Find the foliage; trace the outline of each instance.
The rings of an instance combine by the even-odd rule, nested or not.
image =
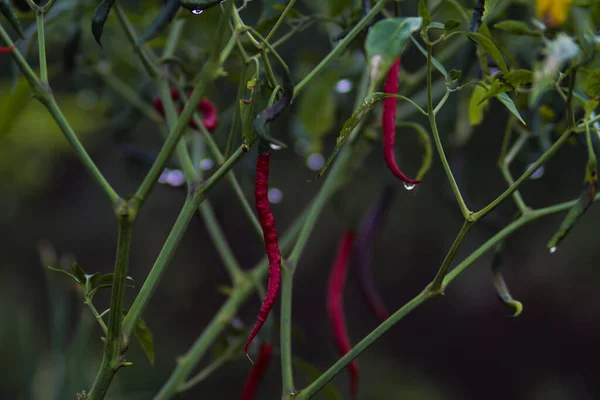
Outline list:
[[[281,313],[277,322],[270,316],[257,341],[270,344],[278,323],[282,399],[308,399],[320,392],[330,399],[342,397],[329,382],[380,337],[421,304],[441,294],[452,281],[489,250],[496,250],[491,276],[500,299],[519,315],[524,307],[511,294],[501,272],[503,244],[507,237],[528,223],[552,214],[568,212],[547,247],[553,254],[598,197],[595,147],[600,133],[600,116],[596,113],[600,91],[600,37],[595,28],[600,22],[600,3],[581,1],[476,1],[410,1],[374,1],[184,0],[132,5],[111,0],[28,3],[32,10],[0,0],[2,56],[11,59],[11,82],[1,85],[0,114],[0,172],[13,184],[30,189],[42,172],[49,173],[45,160],[62,151],[72,151],[109,202],[118,223],[117,253],[112,273],[88,273],[75,262],[59,266],[43,258],[43,264],[76,283],[79,295],[102,330],[104,351],[93,383],[83,372],[77,376],[78,398],[104,399],[119,369],[133,365],[126,357],[134,336],[153,364],[156,338],[143,318],[193,217],[199,213],[232,283],[225,303],[176,367],[154,399],[169,399],[207,379],[214,370],[238,358],[247,328],[235,326],[237,312],[253,292],[263,293],[262,282],[270,265],[265,259],[249,270],[242,269],[206,197],[225,177],[260,239],[263,228],[232,169],[241,159],[280,150],[281,156],[295,157],[288,148],[295,148],[322,180],[320,190],[291,228],[278,239],[281,250]],[[339,202],[343,224],[350,230],[367,207],[357,211],[353,196],[340,196],[348,191],[374,144],[380,141],[380,100],[392,97],[402,100],[396,127],[415,129],[423,146],[419,176],[427,184],[433,144],[464,222],[431,283],[348,350],[345,342],[343,356],[323,372],[292,354],[292,290],[295,272],[303,268],[302,256],[327,203]],[[454,146],[465,146],[490,115],[503,115],[507,123],[498,165],[507,189],[477,212],[467,200],[446,154],[447,128],[438,125],[439,115],[457,103]],[[178,217],[155,262],[129,305],[125,293],[131,287],[128,272],[136,219],[158,182],[184,187],[187,194]],[[121,143],[135,124],[149,122],[163,136],[159,153],[149,156],[134,146],[129,148],[129,159],[142,160],[148,171],[133,194],[122,194],[98,167],[86,148],[92,130],[109,132]],[[586,148],[580,152],[585,164],[583,184],[578,200],[534,209],[527,204],[519,189],[568,142]],[[472,226],[491,214],[509,197],[517,216],[461,262],[453,262]],[[328,52],[319,61],[302,53],[301,32],[312,27],[331,40]],[[399,58],[413,64],[401,78],[401,93],[380,93],[379,88],[393,61]],[[528,151],[525,145],[528,140],[539,142],[543,150],[517,179],[512,177],[511,162]],[[219,108],[219,126],[214,132],[203,124],[202,106],[209,96]],[[95,295],[103,288],[110,289],[110,309],[101,313],[94,308]],[[280,115],[290,117],[295,133],[285,138],[275,119]],[[197,376],[191,373],[211,347],[216,356]],[[65,82],[78,88],[74,97],[55,89]],[[219,166],[210,176],[202,161],[212,156]],[[103,82],[101,100],[90,94],[93,81]],[[297,374],[303,370],[310,376],[306,387],[297,387]],[[31,173],[30,179],[12,168],[16,160]],[[89,335],[91,329],[82,318],[81,336]],[[90,356],[75,346],[70,357]],[[346,93],[354,93],[354,106],[347,104]],[[172,179],[173,168],[180,172],[180,181]],[[426,129],[415,118],[427,118]],[[329,158],[319,153],[330,148]],[[55,124],[66,140],[59,139]],[[22,320],[26,328],[34,322]]]

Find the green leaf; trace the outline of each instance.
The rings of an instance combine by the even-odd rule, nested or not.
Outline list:
[[[449,71],[450,82],[453,82],[458,80],[461,79],[462,75],[462,71],[453,69]]]
[[[86,275],[84,271],[76,261],[74,261],[70,268],[73,275],[78,281],[82,286],[84,285],[87,279],[86,280]]]
[[[395,58],[400,56],[405,49],[408,39],[412,33],[420,29],[422,22],[422,18],[408,17],[410,18],[397,18],[385,19],[378,22],[372,27],[367,36],[365,43],[365,49],[370,71],[371,87],[374,89],[387,73]]]
[[[313,381],[320,377],[322,373],[315,367],[309,363],[297,357],[292,357],[292,362],[295,368],[307,377],[309,382]],[[324,396],[323,397],[329,400],[344,400],[341,394],[336,387],[332,384],[328,382],[323,388],[320,393]]]
[[[556,252],[558,244],[564,239],[569,232],[575,225],[579,219],[592,204],[597,193],[598,183],[597,161],[594,152],[591,148],[591,140],[589,137],[590,134],[588,130],[588,160],[586,166],[586,170],[583,189],[575,205],[569,211],[565,217],[558,230],[548,243],[547,247],[551,253]]]
[[[155,356],[154,350],[154,346],[153,335],[151,331],[144,321],[140,318],[137,323],[134,331],[134,335],[142,347],[151,365],[153,365]]]
[[[600,68],[591,72],[588,76],[586,82],[585,91],[590,97],[595,98],[600,97]]]
[[[173,19],[179,10],[180,8],[180,0],[168,0],[158,15],[154,20],[149,26],[141,37],[138,41],[137,45],[139,46],[143,44],[152,39],[168,25]]]
[[[502,93],[496,96],[496,97],[512,114],[516,116],[523,125],[527,125],[523,119],[522,118],[513,101],[508,95],[507,93]]]
[[[483,11],[482,20],[482,24],[486,19],[490,17],[490,14],[493,15],[498,6],[501,4],[501,0],[485,0],[484,13]]]
[[[264,23],[279,16],[282,12],[280,8],[276,7],[278,5],[285,6],[289,0],[263,0],[263,6],[261,14],[258,23],[259,25]]]
[[[450,77],[449,74],[443,65],[433,57],[432,58],[432,63],[435,68],[443,75],[446,81],[448,81]],[[415,38],[411,36],[411,39],[421,53],[426,57],[427,57],[427,52]]]
[[[484,112],[488,105],[482,103],[481,99],[485,96],[486,92],[485,89],[480,86],[476,85],[473,90],[469,103],[468,113],[469,115],[469,121],[472,126],[480,125],[483,120],[484,116]]]
[[[75,276],[71,273],[60,268],[56,268],[48,265],[49,266],[46,266],[48,269],[54,272],[60,273],[64,275],[69,277],[79,284],[81,284],[81,283],[76,276]]]
[[[479,33],[469,32],[465,32],[468,36],[479,44],[482,48],[494,61],[497,65],[504,73],[508,73],[508,68],[500,52],[491,40]]]
[[[379,101],[388,97],[394,97],[397,95],[377,92],[369,95],[359,106],[353,113],[351,117],[345,122],[337,139],[334,150],[318,174],[315,178],[316,179],[322,176],[336,155],[343,146],[345,142],[351,133],[361,121],[376,104]]]
[[[423,25],[425,30],[427,31],[431,29],[445,30],[445,25],[439,22],[432,22],[427,25]]]
[[[421,17],[422,21],[422,25],[428,29],[431,22],[431,18],[428,7],[425,0],[419,0],[418,7],[418,16]],[[443,25],[442,28],[440,29],[443,29]]]
[[[223,0],[180,0],[181,7],[185,8],[196,15],[200,14],[205,10],[212,7],[217,5],[223,2]]]
[[[488,87],[487,91],[484,96],[481,97],[478,104],[481,104],[486,101],[490,98],[509,91],[513,91],[513,88],[501,81],[497,80],[492,85]]]
[[[461,23],[459,21],[451,19],[452,20],[448,20],[444,25],[445,33],[448,33],[460,27]]]
[[[522,69],[517,69],[519,70],[514,70],[504,75],[503,79],[515,88],[517,88],[522,85],[531,83],[533,80],[533,72],[528,70]]]
[[[337,71],[333,71],[336,73],[328,74],[316,79],[305,91],[301,96],[299,100],[299,110],[298,115],[300,120],[304,127],[310,135],[311,139],[317,140],[321,140],[323,136],[332,130],[335,122],[337,105],[336,104],[336,98],[332,90],[338,77]]]
[[[505,20],[494,25],[494,28],[513,34],[517,35],[536,36],[541,36],[541,33],[542,32],[530,29],[526,23],[522,21],[514,20]]]
[[[12,8],[8,0],[0,0],[0,12],[9,22],[13,28],[19,35],[23,39],[25,38],[25,34],[23,30],[22,26],[16,14]]]
[[[101,39],[103,34],[104,26],[108,17],[115,0],[102,0],[95,10],[92,20],[92,32],[95,39],[98,44],[102,47]]]

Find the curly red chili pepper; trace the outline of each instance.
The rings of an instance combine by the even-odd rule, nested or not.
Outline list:
[[[353,231],[346,231],[342,238],[338,247],[336,258],[331,271],[329,279],[327,295],[327,306],[330,320],[334,334],[334,338],[341,355],[345,355],[351,348],[350,341],[347,332],[343,309],[343,294],[347,273],[347,267],[354,240],[355,235]],[[348,365],[350,377],[350,393],[354,397],[358,394],[359,370],[355,359]]]
[[[395,125],[397,101],[397,97],[389,97],[384,99],[382,120],[383,134],[383,145],[384,159],[389,169],[394,175],[402,180],[405,184],[412,185],[420,183],[422,181],[410,179],[401,172],[396,163],[394,151],[395,137]],[[387,75],[384,87],[384,92],[390,94],[397,94],[399,86],[398,79],[399,81],[400,58],[396,58]]]
[[[0,54],[6,54],[10,53],[15,50],[15,45],[8,47],[0,47]]]
[[[216,106],[209,100],[205,98],[202,98],[198,106],[198,110],[202,115],[202,123],[208,132],[213,132],[216,128],[218,124],[218,112]],[[165,116],[164,106],[160,96],[156,96],[153,102],[153,107],[160,115]],[[180,94],[179,90],[172,88],[170,91],[171,98],[174,102],[178,102],[180,99]],[[198,129],[197,125],[192,118],[189,122],[189,126],[193,129]],[[181,114],[183,110],[183,104],[178,110],[178,114]],[[188,93],[188,99],[192,93]]]
[[[266,295],[261,306],[256,322],[246,342],[244,351],[247,355],[249,346],[264,324],[277,298],[280,289],[281,271],[281,258],[274,218],[270,206],[268,198],[268,180],[269,172],[270,152],[259,154],[256,165],[255,194],[256,207],[260,223],[263,230],[264,240],[269,263],[269,277]]]
[[[260,347],[257,360],[253,366],[244,386],[242,393],[241,400],[254,400],[260,383],[266,374],[272,355],[272,344],[262,344]]]

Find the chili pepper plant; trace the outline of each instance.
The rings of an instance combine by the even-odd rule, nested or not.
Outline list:
[[[103,400],[125,368],[136,368],[129,358],[133,341],[139,341],[150,360],[154,360],[154,337],[142,317],[151,313],[151,300],[167,276],[179,273],[170,265],[188,227],[196,214],[205,227],[229,279],[226,299],[159,389],[145,398],[168,400],[204,383],[218,369],[247,356],[247,381],[238,381],[241,399],[261,398],[261,379],[281,379],[279,398],[305,400],[322,393],[337,399],[344,393],[360,397],[359,374],[360,356],[410,313],[427,313],[420,306],[443,293],[487,252],[496,254],[488,276],[500,299],[520,318],[527,318],[527,309],[508,292],[511,282],[502,276],[502,253],[505,240],[526,225],[550,215],[566,213],[562,223],[544,250],[554,254],[563,242],[578,236],[576,224],[598,198],[596,150],[600,133],[600,115],[597,110],[600,93],[600,2],[536,0],[505,1],[345,0],[167,0],[163,2],[79,1],[0,1],[0,65],[13,65],[12,79],[25,79],[33,96],[43,105],[66,139],[77,159],[106,198],[104,207],[113,209],[118,228],[115,262],[110,273],[87,272],[75,262],[68,268],[47,265],[77,283],[80,295],[97,323],[94,336],[102,336],[103,350],[94,380],[73,382],[79,391],[64,398]],[[395,309],[377,294],[377,277],[371,269],[374,248],[397,198],[408,194],[418,201],[423,186],[451,189],[452,208],[463,221],[426,287],[414,287],[414,298]],[[162,145],[151,155],[129,142],[123,157],[136,160],[146,169],[134,192],[119,191],[97,165],[64,111],[56,92],[73,73],[102,83],[112,97],[128,105],[138,120],[151,122],[147,135],[155,135]],[[312,282],[311,291],[321,290],[331,324],[327,333],[336,358],[306,384],[298,384],[292,296],[297,278],[311,271],[304,257],[307,247],[337,240],[320,235],[319,226],[330,204],[341,227],[339,249],[331,251],[329,282]],[[496,172],[507,184],[487,205],[470,201],[448,153],[465,144],[490,115],[501,116],[504,128],[480,133],[503,136]],[[158,184],[168,182],[186,192],[185,201],[156,259],[146,275],[130,277],[131,245],[142,210]],[[567,202],[531,207],[520,188],[566,145],[575,146],[585,164],[579,197]],[[265,257],[253,267],[234,249],[210,203],[214,188],[227,185],[253,229],[252,242]],[[270,203],[269,173],[285,174],[284,158],[307,160],[306,176],[293,183],[298,192],[318,190],[292,224],[277,222],[283,216]],[[374,329],[362,337],[345,324],[346,278],[358,281],[373,313]],[[502,203],[516,215],[469,255],[456,257],[472,228],[497,213]],[[379,170],[371,179],[382,184],[362,201],[353,202],[357,173]],[[526,144],[543,136],[543,145],[524,172],[513,177],[512,162],[523,154]],[[194,372],[234,325],[237,336],[203,370]],[[345,370],[350,371],[349,386],[332,387],[332,379]],[[97,310],[96,293],[111,293],[107,311]],[[304,32],[312,30],[329,40],[317,44],[306,42]],[[304,50],[313,47],[319,58],[303,57]],[[255,166],[255,172],[233,168],[246,163]],[[252,300],[255,293],[264,299],[260,307]],[[253,313],[239,313],[246,302]],[[253,177],[254,191],[243,186]],[[443,172],[428,175],[431,165]],[[215,160],[212,170],[202,161]],[[398,268],[393,261],[385,268]]]

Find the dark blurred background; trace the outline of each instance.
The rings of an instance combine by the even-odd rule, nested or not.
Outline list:
[[[448,288],[445,296],[433,299],[405,318],[359,357],[362,399],[502,399],[551,400],[600,398],[598,357],[600,331],[599,254],[595,231],[600,209],[593,205],[552,256],[545,247],[562,220],[561,214],[536,221],[509,237],[504,249],[505,277],[514,296],[524,304],[524,313],[516,319],[496,298],[490,274],[491,254],[486,254]],[[55,399],[58,392],[75,399],[75,392],[91,387],[102,353],[101,333],[74,283],[42,267],[38,247],[53,246],[63,269],[75,258],[87,273],[112,271],[117,227],[110,205],[68,147],[66,141],[41,104],[32,99],[24,79],[14,80],[14,67],[6,55],[0,59],[0,262],[0,399]],[[294,353],[323,372],[338,358],[326,312],[325,301],[328,273],[349,212],[359,217],[388,182],[396,186],[398,194],[375,247],[372,267],[375,281],[387,306],[394,311],[417,294],[433,278],[463,221],[436,154],[431,172],[416,190],[408,192],[386,172],[378,142],[350,183],[323,212],[295,275],[293,306]],[[73,20],[73,10],[67,8],[47,31],[52,83],[58,102],[100,169],[120,194],[134,193],[146,170],[124,157],[120,147],[124,142],[155,155],[161,144],[157,125],[130,110],[90,65],[112,61],[112,72],[132,85],[149,102],[155,93],[143,74],[134,72],[135,60],[113,62],[130,50],[119,44],[124,36],[112,17],[106,25],[104,53],[93,41],[87,26],[94,4],[83,3],[81,22]],[[127,357],[135,366],[119,370],[108,399],[151,399],[226,298],[219,287],[229,285],[228,277],[199,217],[192,222],[143,318],[154,334],[156,361],[151,367],[138,343],[132,344]],[[297,117],[312,112],[300,100],[270,131],[292,145],[289,150],[276,152],[272,158],[271,186],[280,189],[284,197],[272,206],[279,232],[284,232],[325,181],[306,182],[316,174],[306,165],[309,154],[330,152],[343,121],[348,118],[364,61],[359,50],[351,50],[342,61],[331,66],[319,83],[328,110],[314,115],[316,122]],[[437,119],[460,185],[472,210],[482,208],[506,188],[496,164],[508,113],[495,99],[482,124],[474,129],[469,139],[456,146],[458,105],[454,94]],[[135,225],[130,273],[136,286],[127,293],[129,305],[155,260],[184,201],[183,189],[158,184]],[[584,146],[570,142],[544,168],[542,176],[521,186],[527,204],[538,208],[578,197],[587,154]],[[226,180],[221,182],[208,197],[242,267],[251,269],[265,252]],[[330,32],[313,26],[281,48],[298,81],[330,49]],[[238,398],[251,365],[242,354],[181,398]],[[378,325],[360,295],[355,275],[350,273],[344,299],[350,338],[354,344]],[[457,263],[508,223],[516,210],[510,200],[473,229],[459,251]],[[420,165],[420,146],[415,134],[398,131],[397,150],[402,168],[413,175]],[[234,62],[231,76],[219,80],[206,94],[224,111],[234,100],[237,80]],[[279,357],[275,357],[258,398],[273,399],[280,397]],[[76,25],[81,25],[81,45],[73,70],[64,70],[65,42]],[[234,168],[250,201],[253,195],[253,150]],[[535,136],[511,168],[517,177],[543,146]],[[255,319],[260,299],[254,294],[237,316],[248,329]],[[412,46],[403,59],[405,69],[415,72],[425,60]],[[210,28],[189,23],[186,35],[200,34],[194,46],[201,46]],[[230,108],[214,137],[224,147],[231,115]],[[141,7],[129,4],[132,20],[143,27],[153,16],[139,14]],[[346,399],[347,375],[343,372],[333,381]],[[244,15],[253,22],[261,8],[253,1]],[[96,297],[97,309],[107,309],[109,290]],[[26,57],[36,66],[35,36]],[[445,65],[460,70],[461,51]],[[526,42],[518,44],[511,55],[531,52]],[[311,381],[297,370],[299,388]],[[327,129],[311,136],[310,123]],[[32,22],[31,13],[19,15],[27,26]],[[299,9],[307,14],[311,12],[305,1]],[[412,1],[405,15],[415,15]],[[146,11],[159,10],[154,2]],[[205,14],[203,22],[217,19]],[[210,353],[201,365],[210,363]]]

